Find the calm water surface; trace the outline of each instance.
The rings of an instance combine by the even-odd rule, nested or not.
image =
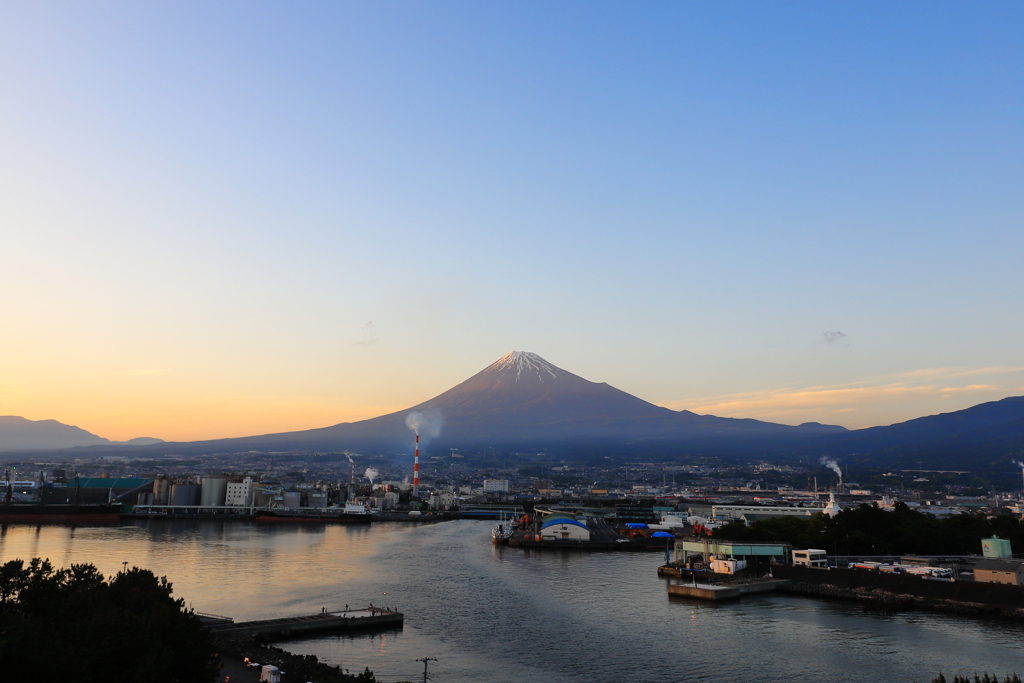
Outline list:
[[[407,615],[403,630],[374,635],[322,637],[284,642],[283,647],[355,670],[371,667],[383,681],[407,680],[423,673],[417,657],[437,657],[430,670],[439,683],[532,681],[536,682],[805,681],[930,681],[936,672],[1024,672],[1024,626],[917,613],[889,617],[865,616],[857,605],[783,596],[752,597],[721,606],[667,597],[664,581],[655,574],[663,554],[549,552],[492,547],[489,522],[462,520],[431,525],[377,524],[369,528],[337,526],[265,526],[241,522],[138,522],[106,527],[0,526],[0,560],[46,556],[59,566],[91,561],[108,575],[121,569],[122,560],[169,577],[176,593],[199,611],[230,616],[240,620],[292,615],[365,604],[396,606]]]

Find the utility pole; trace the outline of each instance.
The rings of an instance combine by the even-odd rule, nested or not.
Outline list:
[[[421,659],[417,659],[416,661],[425,663],[424,664],[423,683],[428,683],[428,674],[427,669],[429,661],[437,661],[437,659],[432,657],[426,657]]]

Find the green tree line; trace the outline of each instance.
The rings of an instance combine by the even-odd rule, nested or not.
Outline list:
[[[892,511],[865,504],[843,510],[833,517],[820,513],[809,517],[789,516],[756,521],[748,527],[741,520],[724,525],[715,531],[714,537],[726,540],[757,542],[789,542],[796,548],[817,548],[841,555],[936,555],[981,554],[981,539],[996,535],[1010,540],[1015,552],[1024,551],[1024,522],[1008,515],[990,517],[982,513],[960,513],[940,517],[911,508],[899,501]]]

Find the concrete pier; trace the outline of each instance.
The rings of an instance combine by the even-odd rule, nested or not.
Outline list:
[[[401,627],[404,621],[404,616],[401,612],[383,610],[379,608],[367,608],[358,610],[336,611],[302,616],[243,622],[216,623],[209,626],[212,633],[218,636],[242,636],[259,635],[279,637],[287,637],[320,631],[343,630],[382,629]]]
[[[778,586],[790,582],[785,580],[759,580],[746,583],[720,584],[686,583],[668,585],[668,594],[673,595],[717,602],[737,599],[744,595],[770,592],[774,592]]]

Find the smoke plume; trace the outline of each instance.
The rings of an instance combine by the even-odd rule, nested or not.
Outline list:
[[[379,476],[379,472],[371,467],[369,467],[365,470],[364,475],[369,481],[371,486],[373,485],[375,479]]]
[[[1010,461],[1017,466],[1018,466],[1023,469],[1024,469],[1024,462],[1014,460]]]
[[[823,337],[825,342],[830,345],[834,344],[838,342],[847,336],[844,332],[838,331],[829,331],[823,332]]]
[[[839,477],[841,482],[843,476],[842,471],[837,462],[833,459],[823,456],[820,460],[821,464],[835,472]]]
[[[443,426],[443,418],[439,410],[433,409],[423,412],[416,411],[411,413],[407,416],[405,421],[407,427],[422,438],[427,439],[437,437],[440,433]]]

